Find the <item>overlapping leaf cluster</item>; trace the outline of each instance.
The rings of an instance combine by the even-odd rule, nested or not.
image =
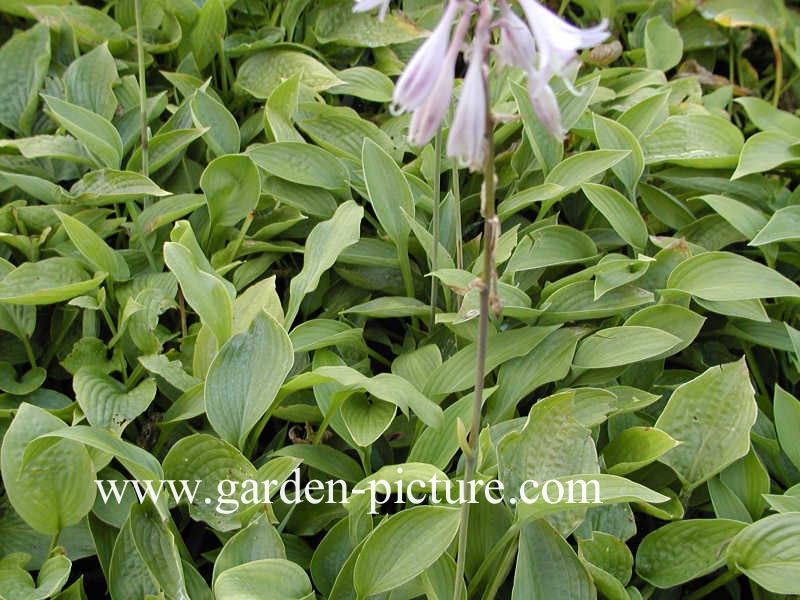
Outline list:
[[[0,599],[111,597],[115,599],[451,598],[455,583],[454,543],[460,513],[453,506],[393,504],[373,518],[364,494],[346,504],[323,502],[217,505],[219,481],[285,481],[299,465],[303,479],[338,479],[364,491],[371,481],[458,480],[462,473],[459,427],[470,427],[476,339],[480,176],[435,159],[434,146],[411,147],[405,138],[409,117],[389,114],[393,80],[442,10],[438,1],[408,0],[382,22],[338,0],[141,0],[142,48],[137,47],[136,1],[120,0],[103,8],[65,0],[6,0],[0,4],[0,494]],[[587,52],[575,88],[557,93],[568,140],[557,140],[536,120],[519,72],[492,77],[498,202],[503,232],[496,246],[501,310],[489,337],[478,476],[500,479],[510,491],[502,503],[480,502],[471,512],[464,587],[471,598],[583,598],[770,597],[800,593],[800,286],[799,118],[793,114],[800,89],[800,15],[777,0],[562,2],[569,18],[587,24],[610,18],[616,40]],[[524,480],[573,479],[580,475],[600,482],[602,506],[513,502]],[[167,494],[139,503],[129,487],[121,503],[101,501],[96,480],[203,480],[193,504]],[[441,286],[434,319],[429,304],[431,277]],[[431,229],[433,206],[442,201],[437,246]],[[139,88],[137,50],[143,50],[147,86]],[[141,144],[142,111],[150,133],[146,151]]]

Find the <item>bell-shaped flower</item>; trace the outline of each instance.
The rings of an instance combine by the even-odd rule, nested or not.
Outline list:
[[[413,111],[429,100],[442,70],[442,60],[448,49],[448,45],[452,23],[458,8],[458,0],[450,0],[447,5],[439,22],[432,33],[417,50],[403,71],[396,84],[393,96],[392,111],[396,112]]]
[[[471,12],[465,12],[461,16],[449,46],[443,57],[439,56],[438,65],[438,71],[434,81],[426,96],[413,112],[409,129],[409,138],[414,145],[422,145],[428,142],[436,133],[449,107],[453,88],[455,63],[469,25],[471,16]]]
[[[500,40],[495,52],[501,65],[513,65],[528,73],[534,67],[536,52],[534,40],[531,31],[524,21],[511,10],[505,0],[499,0],[501,16],[497,23],[501,32]]]
[[[583,29],[571,25],[535,0],[517,0],[524,11],[529,26],[534,36],[539,57],[537,68],[542,74],[559,75],[564,67],[574,59],[577,50],[594,46],[604,41],[609,35],[607,24],[605,21],[594,27]]]
[[[379,7],[379,19],[383,21],[388,10],[390,2],[390,0],[356,0],[355,4],[353,7],[352,11],[357,13],[360,12],[366,12]]]
[[[545,80],[543,75],[533,73],[528,76],[527,88],[529,96],[536,115],[541,123],[551,134],[557,138],[562,139],[565,134],[562,124],[559,106],[556,97],[547,80]]]
[[[462,165],[469,166],[471,170],[478,170],[483,166],[485,151],[485,139],[487,124],[487,102],[486,81],[484,70],[490,35],[488,27],[491,13],[483,10],[478,21],[469,64],[462,88],[461,94],[449,132],[447,144],[447,154],[457,159]]]

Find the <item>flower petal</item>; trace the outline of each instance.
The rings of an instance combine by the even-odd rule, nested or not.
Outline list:
[[[456,0],[450,0],[439,22],[431,35],[417,50],[398,79],[395,88],[393,98],[393,112],[413,111],[422,105],[429,97],[437,81],[442,65],[442,59],[447,51],[451,26],[458,7]]]
[[[469,66],[464,82],[461,95],[449,133],[447,145],[447,152],[449,156],[457,158],[462,165],[467,165],[474,170],[481,168],[484,160],[484,146],[486,127],[486,97],[482,65],[477,61],[473,61]]]

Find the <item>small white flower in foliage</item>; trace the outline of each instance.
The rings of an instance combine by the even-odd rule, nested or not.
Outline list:
[[[356,1],[353,7],[353,12],[367,12],[376,8],[379,8],[379,18],[382,22],[389,8],[390,0],[356,0]]]

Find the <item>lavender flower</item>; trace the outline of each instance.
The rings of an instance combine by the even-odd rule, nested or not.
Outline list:
[[[393,112],[414,111],[428,99],[438,79],[443,66],[442,60],[448,51],[448,43],[452,22],[457,12],[458,4],[455,0],[449,0],[443,15],[430,37],[419,47],[409,62],[398,80],[394,91],[392,107]],[[451,62],[451,69],[454,65],[456,56],[454,55]],[[457,55],[458,48],[454,51]]]
[[[573,89],[570,80],[571,67],[577,66],[577,51],[603,42],[608,36],[607,22],[584,30],[569,24],[536,0],[518,0],[526,17],[524,21],[511,10],[506,0],[496,0],[501,16],[492,23],[494,4],[491,0],[448,0],[443,15],[430,36],[418,49],[397,81],[391,109],[395,114],[407,111],[413,112],[409,134],[412,143],[422,145],[434,136],[448,108],[453,86],[455,64],[474,11],[481,10],[475,26],[469,64],[447,143],[447,153],[474,169],[482,165],[487,122],[486,76],[491,29],[500,29],[500,42],[495,49],[500,63],[518,67],[525,72],[528,82],[528,92],[534,109],[544,127],[556,137],[564,135],[558,103],[549,82],[554,76],[562,79],[569,89]],[[389,0],[356,0],[354,11],[360,12],[380,7],[381,16],[385,14]],[[460,10],[462,14],[451,37],[452,24]]]
[[[497,23],[501,31],[500,43],[495,50],[499,60],[504,65],[513,65],[529,74],[533,68],[536,56],[535,42],[530,29],[521,18],[512,11],[505,0],[499,0],[501,16]]]
[[[609,35],[607,25],[605,21],[594,27],[586,29],[581,29],[569,24],[554,13],[534,0],[518,0],[535,39],[539,57],[537,68],[542,73],[553,75],[560,74],[566,65],[575,59],[577,50],[594,46],[604,41]]]
[[[380,7],[378,15],[379,19],[383,21],[388,10],[390,2],[390,0],[356,0],[352,10],[357,13],[360,12],[366,12],[376,8]]]
[[[485,145],[485,134],[487,125],[486,82],[484,71],[486,54],[489,46],[490,32],[491,9],[488,4],[483,4],[476,28],[469,65],[464,81],[460,98],[449,133],[447,145],[447,152],[449,156],[457,158],[460,162],[474,170],[480,169],[484,163]]]

